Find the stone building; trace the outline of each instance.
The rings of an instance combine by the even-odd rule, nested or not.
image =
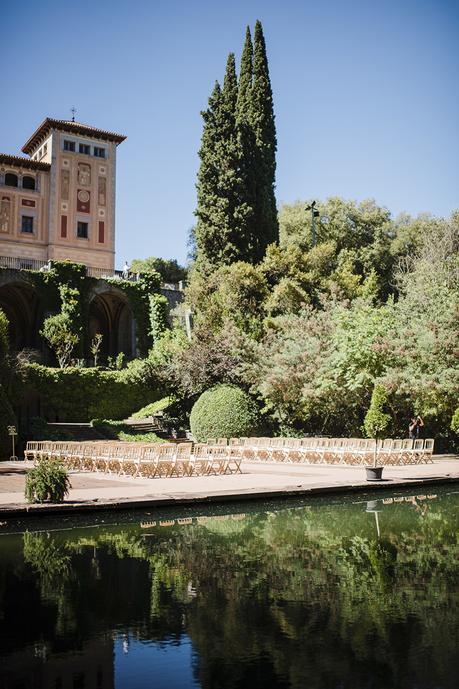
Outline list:
[[[97,332],[102,335],[101,361],[124,352],[127,359],[144,354],[146,347],[132,300],[132,290],[123,289],[126,280],[136,282],[136,276],[125,270],[115,270],[115,224],[116,148],[127,137],[77,122],[46,118],[23,146],[24,157],[0,153],[0,309],[8,316],[11,348],[15,350],[30,349],[41,351],[45,360],[50,361],[49,353],[40,334],[44,319],[56,311],[58,305],[49,303],[38,286],[36,271],[46,273],[57,262],[66,260],[86,266],[87,288],[83,300],[85,328],[80,356],[91,361],[90,345]],[[170,308],[174,308],[184,298],[180,285],[162,285],[161,291],[167,298]]]
[[[77,122],[46,118],[22,147],[25,156],[0,154],[0,266],[11,268],[38,268],[49,260],[69,260],[87,265],[89,274],[95,277],[114,270],[115,234],[116,148],[126,137]]]

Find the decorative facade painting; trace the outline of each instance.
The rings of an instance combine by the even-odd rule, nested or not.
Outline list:
[[[0,233],[9,233],[10,229],[11,205],[11,201],[9,197],[2,197],[0,207]]]
[[[91,182],[91,166],[87,163],[78,163],[78,184],[82,186],[90,186]]]
[[[68,200],[69,198],[70,174],[70,170],[61,170],[61,198],[64,200]]]
[[[106,178],[104,177],[99,176],[98,181],[98,203],[101,207],[106,205]]]
[[[90,193],[86,190],[78,190],[77,195],[77,212],[81,212],[88,213],[90,212]]]

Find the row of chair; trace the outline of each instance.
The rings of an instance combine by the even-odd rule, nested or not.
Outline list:
[[[228,439],[211,439],[206,443],[130,443],[117,441],[79,442],[28,441],[24,458],[35,460],[45,457],[61,460],[70,469],[147,477],[181,476],[241,473],[241,461],[279,462],[317,464],[366,465],[376,462],[380,465],[400,465],[432,462],[434,439],[401,440],[392,438],[380,442],[373,439],[339,438],[235,438]]]
[[[147,478],[181,476],[196,476],[241,473],[241,458],[238,453],[229,452],[227,447],[219,446],[214,447],[207,445],[198,447],[192,452],[193,443],[153,443],[149,444],[114,441],[110,442],[83,442],[69,441],[63,442],[41,441],[29,441],[24,452],[25,458],[35,461],[45,458],[61,461],[67,468],[79,471],[88,471]]]
[[[312,464],[333,464],[366,465],[374,461],[376,455],[377,464],[394,465],[415,464],[432,462],[432,457],[434,446],[434,439],[388,439],[382,440],[354,438],[322,438],[318,437],[296,438],[266,438],[252,437],[254,438],[209,439],[208,444],[231,448],[239,448],[240,455],[243,459],[257,461],[286,462],[294,463],[301,462]]]

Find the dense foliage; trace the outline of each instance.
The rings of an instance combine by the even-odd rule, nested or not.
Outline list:
[[[148,273],[155,272],[159,274],[163,282],[176,284],[187,279],[187,269],[179,264],[176,259],[167,259],[156,257],[149,257],[145,259],[134,259],[131,263],[130,272],[140,274],[140,275]]]
[[[261,425],[261,420],[257,405],[251,397],[238,387],[221,384],[204,392],[195,403],[190,414],[190,425],[191,431],[196,440],[205,442],[210,438],[223,438],[239,437],[256,435]]]
[[[185,297],[193,310],[194,330],[191,342],[176,328],[158,342],[151,353],[156,373],[166,388],[191,399],[219,382],[238,384],[258,398],[280,432],[358,435],[365,433],[364,422],[375,388],[384,398],[385,432],[405,437],[411,414],[421,414],[425,422],[424,434],[456,442],[451,423],[459,395],[459,251],[459,214],[453,214],[449,220],[424,216],[413,219],[405,215],[393,220],[387,210],[370,201],[358,203],[332,198],[319,205],[321,216],[317,226],[317,246],[311,247],[307,215],[301,202],[280,209],[280,243],[270,245],[262,261],[256,264],[239,261],[218,268],[205,278],[193,271]]]

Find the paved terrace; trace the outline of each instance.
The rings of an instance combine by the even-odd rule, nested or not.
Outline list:
[[[24,499],[25,473],[34,465],[30,462],[0,462],[0,517],[26,513],[99,510],[104,509],[158,507],[194,503],[235,501],[290,496],[307,496],[348,491],[365,491],[427,485],[459,481],[459,456],[449,455],[437,455],[432,464],[397,466],[385,466],[382,481],[376,483],[366,482],[364,467],[250,462],[242,462],[242,474],[201,477],[158,478],[150,479],[112,476],[107,474],[71,471],[70,478],[72,487],[66,501],[60,505],[27,505]]]

